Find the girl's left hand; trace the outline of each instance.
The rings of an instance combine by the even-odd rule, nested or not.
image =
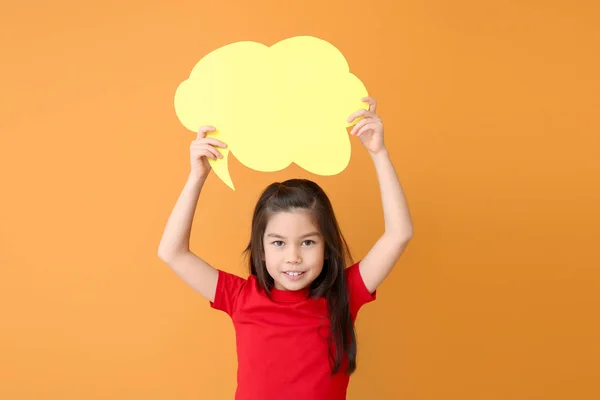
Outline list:
[[[350,133],[352,135],[358,136],[364,147],[372,154],[376,154],[385,149],[384,140],[384,129],[382,120],[376,113],[377,104],[375,100],[369,97],[366,97],[361,99],[361,100],[369,103],[369,110],[359,110],[352,114],[348,119],[349,123],[360,117],[364,118],[354,126]]]

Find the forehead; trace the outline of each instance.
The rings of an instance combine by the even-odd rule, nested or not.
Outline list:
[[[270,217],[265,230],[265,235],[272,233],[276,233],[288,237],[300,236],[313,231],[319,231],[318,227],[315,223],[313,215],[309,212],[304,210],[297,210],[299,211],[281,212],[275,213]]]

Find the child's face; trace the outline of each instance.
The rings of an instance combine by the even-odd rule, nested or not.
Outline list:
[[[273,215],[268,222],[263,238],[267,270],[274,281],[275,288],[281,290],[300,290],[310,285],[319,275],[323,268],[324,260],[325,244],[317,226],[315,225],[309,212],[301,210],[301,211],[280,212]]]

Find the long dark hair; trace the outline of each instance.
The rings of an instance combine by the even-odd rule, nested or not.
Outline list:
[[[274,213],[301,209],[311,212],[324,239],[325,245],[325,260],[322,272],[310,285],[310,297],[325,297],[327,302],[331,328],[329,337],[330,359],[333,376],[341,367],[345,353],[348,359],[346,374],[351,375],[356,368],[356,336],[350,312],[348,291],[344,277],[346,264],[353,262],[349,248],[341,232],[330,201],[321,187],[314,182],[306,179],[291,179],[286,181],[272,183],[262,193],[255,207],[252,220],[251,238],[244,252],[249,258],[250,273],[255,277],[268,294],[274,285],[274,279],[269,275],[262,257],[264,253],[263,236],[270,216]]]

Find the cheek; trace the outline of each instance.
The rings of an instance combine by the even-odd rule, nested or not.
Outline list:
[[[268,256],[266,258],[266,270],[269,275],[274,278],[278,274],[278,270],[277,265],[278,265],[277,261],[275,261],[271,259],[270,260]]]
[[[320,246],[320,247],[317,253],[318,255],[318,257],[322,264],[325,259],[325,250],[324,246]]]
[[[273,251],[273,249],[265,249],[264,253],[264,257],[268,266],[269,262],[271,262],[277,259],[277,252]]]
[[[268,272],[272,274],[278,264],[280,264],[280,258],[277,253],[278,252],[273,251],[265,250],[264,259],[266,264],[266,268]]]
[[[325,260],[323,251],[319,250],[310,255],[311,263],[313,264],[313,268],[316,273],[319,274],[323,268],[323,265]]]

